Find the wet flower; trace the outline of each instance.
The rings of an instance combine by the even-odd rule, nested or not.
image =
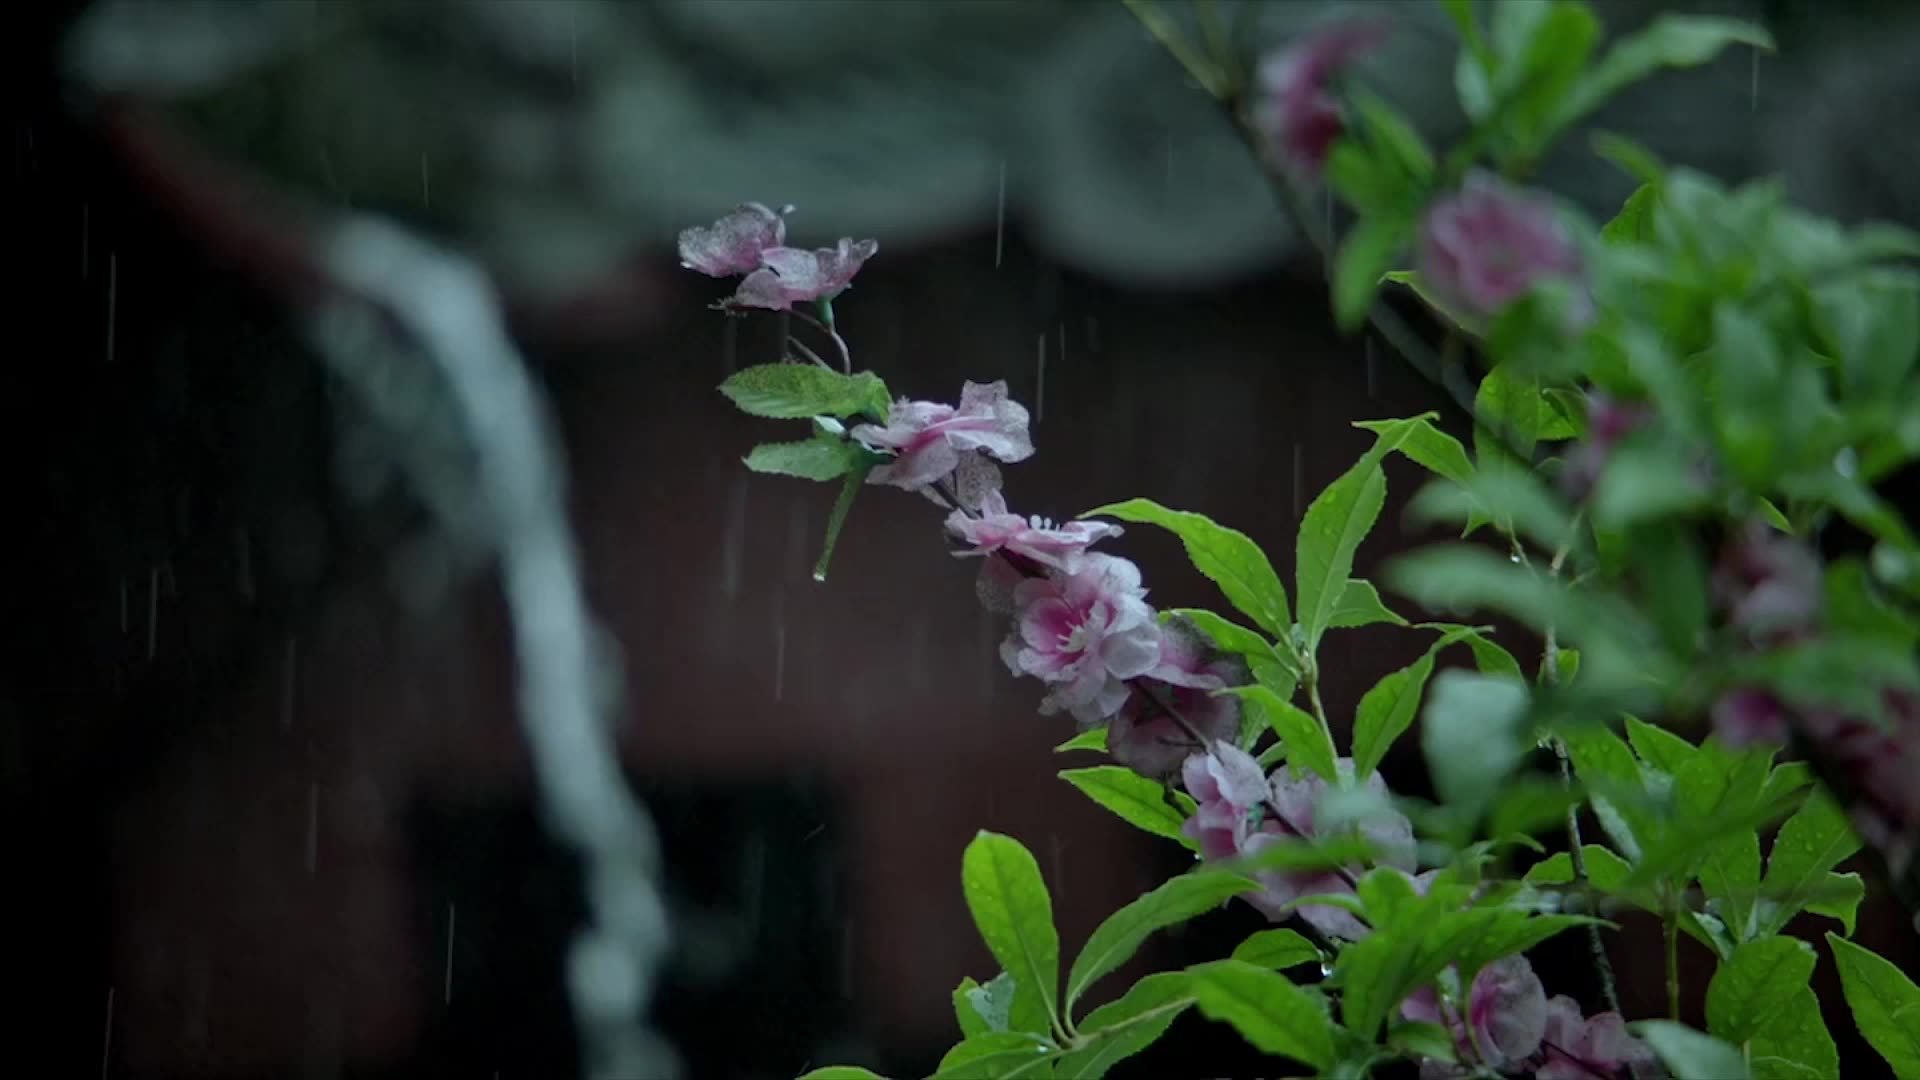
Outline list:
[[[744,203],[710,226],[688,228],[679,234],[678,246],[683,266],[713,277],[723,277],[747,274],[760,269],[763,252],[781,247],[785,238],[784,213],[791,211],[791,206],[777,212],[760,203]]]
[[[1810,631],[1818,614],[1822,597],[1821,569],[1817,556],[1804,544],[1762,522],[1754,521],[1724,550],[1711,578],[1714,601],[1727,614],[1729,624],[1761,643],[1777,643]]]
[[[1014,599],[1018,611],[1015,632],[1001,646],[1002,659],[1014,673],[1032,675],[1054,687],[1040,704],[1043,715],[1066,709],[1086,723],[1115,714],[1131,692],[1126,682],[1152,670],[1159,661],[1161,634],[1152,609],[1146,604],[1138,567],[1126,559],[1089,552],[1076,573],[1026,579],[1015,588]]]
[[[1584,498],[1592,491],[1614,450],[1628,435],[1653,419],[1653,411],[1641,403],[1620,403],[1600,391],[1589,393],[1587,403],[1588,433],[1586,439],[1569,452],[1560,478],[1563,489],[1574,498]]]
[[[1578,277],[1584,267],[1580,251],[1548,200],[1511,187],[1489,173],[1474,172],[1458,192],[1437,200],[1428,211],[1419,234],[1419,271],[1426,286],[1451,305],[1479,316],[1491,315],[1546,279]]]
[[[1025,557],[1037,564],[1070,573],[1076,570],[1088,546],[1103,538],[1122,535],[1122,527],[1108,523],[1073,521],[1057,524],[1039,517],[1026,518],[1009,512],[1000,491],[990,491],[981,499],[978,518],[957,508],[947,519],[946,528],[970,545],[969,550],[954,552],[961,557],[986,555],[1002,551]]]
[[[1548,1025],[1548,1005],[1541,982],[1524,956],[1514,955],[1487,964],[1473,979],[1464,1013],[1445,1005],[1431,987],[1418,990],[1403,1002],[1399,1012],[1408,1020],[1442,1025],[1453,1035],[1461,1062],[1477,1062],[1496,1070],[1510,1069],[1537,1052]],[[1451,1075],[1468,1075],[1469,1069],[1436,1070]]]
[[[1788,738],[1787,713],[1779,699],[1766,691],[1752,688],[1737,688],[1722,694],[1713,704],[1710,713],[1714,729],[1730,748],[1740,748],[1757,743],[1783,744]]]
[[[1221,860],[1239,854],[1246,839],[1251,810],[1261,804],[1267,795],[1267,782],[1260,766],[1253,757],[1229,742],[1216,743],[1208,752],[1187,756],[1181,771],[1188,794],[1196,800],[1196,813],[1183,824],[1182,833],[1197,842],[1203,857]]]
[[[876,449],[894,451],[894,460],[871,471],[867,482],[887,484],[911,490],[939,481],[960,466],[962,453],[975,450],[1007,463],[1024,460],[1035,452],[1028,432],[1029,414],[1024,407],[1008,398],[1005,381],[988,384],[965,383],[958,408],[933,402],[899,400],[892,405],[885,427],[865,423],[852,429],[853,437]]]
[[[1270,815],[1244,845],[1244,853],[1250,855],[1293,838],[1314,838],[1327,833],[1315,823],[1319,805],[1331,788],[1324,779],[1310,773],[1294,779],[1284,767],[1270,777]],[[1353,895],[1354,870],[1260,870],[1253,875],[1263,888],[1241,896],[1274,920],[1287,916],[1289,904],[1308,896]],[[1415,866],[1415,844],[1410,820],[1395,811],[1387,810],[1370,816],[1359,825],[1360,835],[1374,848],[1379,863],[1410,874]],[[1291,910],[1326,935],[1355,941],[1369,933],[1368,927],[1349,911],[1329,905],[1304,903]],[[1378,773],[1372,773],[1360,789],[1385,799],[1389,792]],[[1337,762],[1341,776],[1351,779],[1353,760],[1345,757]]]
[[[1547,1000],[1540,1052],[1544,1060],[1534,1069],[1535,1080],[1588,1080],[1636,1075],[1643,1080],[1657,1080],[1666,1074],[1657,1057],[1645,1043],[1628,1033],[1621,1015],[1608,1011],[1583,1019],[1578,1004],[1564,994]]]
[[[1297,44],[1264,58],[1257,71],[1258,95],[1252,121],[1270,149],[1285,166],[1308,178],[1319,175],[1332,145],[1346,131],[1340,105],[1330,89],[1331,82],[1361,53],[1377,45],[1387,34],[1387,25],[1375,22],[1345,22],[1324,27]]]
[[[1244,681],[1244,673],[1237,661],[1213,652],[1189,620],[1182,618],[1163,623],[1159,664],[1141,680],[1145,687],[1132,694],[1111,721],[1107,742],[1109,754],[1118,762],[1148,776],[1159,777],[1171,773],[1194,748],[1187,726],[1209,741],[1232,741],[1238,734],[1240,718],[1239,700],[1231,695],[1215,695],[1213,691]],[[1186,727],[1168,715],[1161,702],[1179,714]]]
[[[731,302],[740,306],[777,310],[788,310],[795,303],[832,298],[849,287],[850,281],[865,261],[877,252],[877,242],[873,240],[856,241],[842,237],[835,247],[810,250],[782,247],[770,247],[760,252],[759,266],[742,281]]]

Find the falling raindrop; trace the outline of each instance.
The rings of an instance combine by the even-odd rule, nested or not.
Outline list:
[[[1514,550],[1509,556],[1510,563],[1518,564],[1523,561],[1521,553],[1517,550]]]
[[[306,838],[305,860],[307,873],[311,877],[317,872],[318,818],[320,803],[320,787],[317,781],[310,783],[308,799],[308,820]]]
[[[101,1073],[103,1080],[110,1074],[111,1046],[114,1020],[115,998],[116,988],[110,987],[107,995],[105,1024],[103,1042]]]
[[[1333,965],[1323,962],[1320,966],[1321,974],[1323,978],[1330,978],[1333,973]]]
[[[1037,337],[1037,378],[1034,417],[1036,425],[1044,416],[1044,399],[1046,368],[1046,336],[1043,331]]]
[[[1006,181],[1006,163],[1003,157],[999,164],[998,175],[998,190],[996,216],[996,237],[994,266],[997,270],[1002,264],[1004,240]]]
[[[448,905],[448,926],[445,956],[443,1004],[450,1005],[453,970],[453,960],[457,913],[455,906],[451,901]]]
[[[1293,515],[1297,522],[1302,516],[1301,505],[1301,494],[1304,486],[1303,477],[1303,466],[1302,445],[1296,441],[1292,447],[1292,499]]]
[[[722,539],[722,593],[729,601],[738,595],[741,583],[747,508],[747,474],[743,471],[736,475],[729,493],[729,505],[726,529]]]
[[[117,253],[109,252],[109,271],[106,331],[106,359],[109,364],[113,363],[115,348],[117,295]]]

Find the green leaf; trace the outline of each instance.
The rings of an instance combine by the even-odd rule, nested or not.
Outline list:
[[[1313,501],[1302,520],[1298,536],[1296,582],[1300,605],[1300,620],[1311,652],[1331,622],[1350,575],[1355,551],[1376,520],[1385,498],[1385,477],[1375,458],[1362,461],[1323,490]]]
[[[1763,935],[1778,933],[1807,902],[1808,898],[1826,882],[1832,869],[1859,849],[1860,842],[1841,806],[1823,789],[1817,789],[1776,832],[1760,892],[1770,900],[1771,917],[1764,919],[1758,931]],[[1851,934],[1851,917],[1846,920]]]
[[[1352,426],[1374,433],[1405,457],[1438,476],[1459,483],[1467,483],[1475,470],[1464,448],[1457,439],[1434,426],[1432,420],[1437,414],[1429,412],[1415,417],[1397,420],[1357,421]],[[1389,280],[1401,280],[1397,274],[1389,274]]]
[[[1108,727],[1102,726],[1081,732],[1072,738],[1055,747],[1055,752],[1086,751],[1106,752]]]
[[[1332,279],[1332,300],[1337,325],[1344,331],[1352,331],[1364,321],[1373,303],[1381,279],[1392,267],[1405,244],[1410,228],[1406,219],[1395,215],[1377,215],[1362,218],[1353,225],[1340,244],[1335,258]]]
[[[1747,1055],[1755,1080],[1823,1080],[1841,1075],[1837,1049],[1823,1019],[1819,1000],[1812,988],[1802,987],[1789,1000],[1771,1025],[1755,1033],[1746,1045]]]
[[[1813,289],[1814,323],[1831,353],[1839,358],[1846,394],[1853,399],[1866,399],[1891,393],[1912,368],[1920,345],[1920,290],[1912,276],[1874,275],[1852,275],[1843,283],[1836,283]]]
[[[1665,729],[1630,716],[1625,719],[1627,735],[1633,751],[1643,760],[1671,776],[1696,758],[1699,750],[1693,744]]]
[[[1310,962],[1318,962],[1323,958],[1320,950],[1309,939],[1294,931],[1286,929],[1273,929],[1255,932],[1234,949],[1231,959],[1273,970],[1279,970]]]
[[[1276,734],[1287,747],[1288,760],[1292,763],[1310,769],[1330,782],[1337,783],[1335,751],[1326,731],[1313,716],[1263,686],[1229,687],[1222,691],[1259,706]]]
[[[1479,337],[1484,333],[1484,319],[1476,314],[1464,311],[1449,303],[1429,289],[1417,271],[1409,270],[1391,270],[1382,275],[1380,284],[1394,283],[1409,289],[1425,306],[1468,335]]]
[[[1709,1033],[1736,1045],[1746,1042],[1778,1022],[1783,1012],[1808,985],[1817,961],[1812,945],[1797,938],[1778,936],[1751,941],[1739,945],[1728,960],[1720,965],[1709,984],[1706,999],[1706,1013]]]
[[[1010,1029],[1010,1012],[1016,988],[1015,981],[1003,970],[982,987],[969,977],[954,991],[954,1004],[963,1034],[969,1037],[990,1032],[1004,1032]]]
[[[1252,1045],[1265,1053],[1283,1055],[1325,1072],[1333,1063],[1332,1023],[1321,1005],[1310,995],[1279,974],[1231,958],[1189,968],[1194,996],[1202,1013],[1213,1020],[1229,1023]]]
[[[1222,905],[1227,899],[1256,887],[1256,882],[1236,874],[1210,870],[1198,870],[1175,877],[1118,910],[1095,929],[1072,966],[1067,982],[1065,1004],[1068,1011],[1091,984],[1130,958],[1149,934],[1159,929],[1185,921]]]
[[[1646,185],[1658,187],[1664,182],[1666,169],[1658,157],[1641,144],[1613,132],[1595,131],[1591,137],[1592,146],[1598,155],[1613,163],[1629,176]]]
[[[1191,799],[1175,792],[1176,799],[1184,801],[1185,812],[1167,803],[1167,788],[1123,766],[1107,765],[1061,771],[1058,775],[1099,804],[1129,823],[1149,833],[1178,841],[1191,848],[1193,843],[1181,834],[1181,827],[1192,808]]]
[[[1723,1041],[1676,1022],[1649,1020],[1631,1024],[1630,1029],[1649,1045],[1667,1066],[1675,1080],[1748,1080],[1751,1075],[1744,1057],[1739,1050]]]
[[[1285,640],[1291,628],[1286,592],[1264,553],[1247,535],[1220,525],[1200,514],[1171,510],[1150,500],[1137,498],[1104,506],[1079,515],[1083,518],[1105,516],[1136,523],[1155,525],[1172,532],[1181,539],[1192,565],[1219,587],[1228,600],[1270,635]]]
[[[1898,1080],[1912,1080],[1920,1075],[1920,1021],[1920,989],[1891,962],[1867,949],[1829,932],[1826,938],[1840,972],[1845,997],[1861,1035],[1885,1059]]]
[[[1404,626],[1410,625],[1406,619],[1386,608],[1372,583],[1359,579],[1350,579],[1343,589],[1329,622],[1329,628],[1354,628],[1383,623]]]
[[[1350,97],[1358,113],[1376,160],[1390,166],[1411,194],[1416,194],[1431,181],[1434,170],[1433,154],[1419,134],[1392,106],[1378,96],[1357,88]]]
[[[1829,872],[1818,892],[1820,899],[1807,901],[1804,910],[1841,921],[1846,936],[1851,937],[1855,931],[1856,913],[1864,895],[1864,883],[1857,872],[1837,873]]]
[[[1671,14],[1658,15],[1643,31],[1620,38],[1594,66],[1584,74],[1554,112],[1548,131],[1557,131],[1587,115],[1620,90],[1651,75],[1661,67],[1678,68],[1697,66],[1710,61],[1729,45],[1744,44],[1771,51],[1775,45],[1764,29],[1732,18]]]
[[[1511,679],[1450,669],[1436,677],[1422,717],[1422,747],[1437,791],[1444,802],[1472,807],[1484,807],[1524,757],[1530,742],[1523,730],[1529,700],[1526,686]]]
[[[1357,709],[1353,735],[1353,757],[1356,782],[1363,782],[1379,765],[1395,740],[1411,726],[1419,707],[1421,695],[1434,668],[1434,654],[1430,651],[1415,663],[1385,676],[1366,692]]]
[[[863,1067],[839,1065],[819,1068],[808,1072],[797,1078],[797,1080],[886,1080],[886,1078]]]
[[[1568,811],[1583,801],[1584,793],[1575,786],[1564,785],[1558,781],[1521,777],[1506,786],[1495,800],[1489,818],[1488,835],[1497,838],[1532,836],[1553,827],[1564,827]]]
[[[844,475],[858,464],[866,453],[856,445],[827,435],[820,435],[809,441],[761,444],[753,448],[743,461],[749,469],[760,473],[782,475],[817,481],[828,481]]]
[[[1659,197],[1659,188],[1653,183],[1644,183],[1628,197],[1617,215],[1602,228],[1601,235],[1604,241],[1610,244],[1638,244],[1652,242],[1652,214]]]
[[[1475,395],[1475,417],[1505,434],[1513,449],[1522,454],[1531,454],[1538,442],[1569,439],[1577,434],[1571,425],[1546,396],[1539,378],[1518,372],[1511,364],[1503,364],[1493,369],[1483,378]]]
[[[722,383],[718,389],[746,414],[767,418],[798,419],[819,416],[847,417],[866,413],[884,420],[889,408],[889,393],[884,383],[870,371],[849,376],[810,364],[773,364],[750,367],[737,372]]]
[[[1687,460],[1677,452],[1664,447],[1629,442],[1611,452],[1591,498],[1591,510],[1596,526],[1610,530],[1623,530],[1638,524],[1689,514],[1705,505],[1710,490],[1694,475]]]
[[[1481,469],[1463,486],[1445,482],[1433,483],[1422,489],[1408,505],[1408,517],[1420,523],[1437,521],[1461,523],[1471,527],[1477,521],[1491,521],[1503,535],[1517,535],[1533,539],[1543,550],[1554,551],[1574,540],[1572,516],[1535,474],[1514,464],[1504,457],[1483,461]]]
[[[937,1080],[997,1080],[1053,1052],[1054,1048],[1034,1035],[1021,1032],[995,1032],[969,1038],[951,1049],[942,1059],[934,1075]]]
[[[1558,852],[1529,868],[1522,877],[1526,883],[1536,885],[1553,885],[1570,884],[1574,879],[1575,875],[1570,852]]]
[[[963,890],[977,928],[990,951],[1016,983],[1010,1014],[1010,1026],[1018,1032],[1043,1033],[1056,1023],[1059,949],[1049,896],[1033,855],[1011,837],[982,830],[965,849],[963,860]]]
[[[1283,697],[1289,697],[1297,674],[1293,669],[1293,659],[1260,634],[1204,609],[1178,608],[1161,613],[1163,622],[1172,617],[1185,617],[1219,649],[1242,656],[1247,659],[1258,675],[1262,665],[1283,670],[1288,678],[1273,684],[1284,687]]]
[[[1156,973],[1144,976],[1118,1000],[1093,1010],[1080,1024],[1082,1046],[1059,1059],[1059,1075],[1080,1080],[1098,1080],[1114,1064],[1146,1048],[1159,1038],[1176,1017],[1193,1003],[1190,978],[1185,971]]]

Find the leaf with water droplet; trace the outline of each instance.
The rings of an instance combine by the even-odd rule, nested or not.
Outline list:
[[[863,414],[884,420],[889,408],[889,393],[884,383],[872,371],[847,375],[810,364],[781,364],[757,365],[734,373],[718,389],[744,412],[755,416],[778,419],[802,419],[818,416],[848,417]]]

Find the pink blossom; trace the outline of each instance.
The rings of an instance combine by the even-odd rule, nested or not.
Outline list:
[[[1728,615],[1729,623],[1760,643],[1779,643],[1810,631],[1818,615],[1822,597],[1821,567],[1817,556],[1804,543],[1755,520],[1723,552],[1712,574],[1712,590],[1715,601]]]
[[[1548,1024],[1548,1005],[1541,982],[1524,956],[1514,955],[1490,963],[1473,978],[1464,1015],[1443,1004],[1432,988],[1424,988],[1409,996],[1401,1005],[1400,1014],[1408,1020],[1439,1024],[1453,1035],[1462,1062],[1477,1062],[1496,1070],[1509,1069],[1537,1053]],[[1448,1070],[1453,1075],[1466,1075],[1467,1069]]]
[[[946,528],[970,545],[969,550],[954,552],[958,557],[981,556],[1003,551],[1024,557],[1037,564],[1070,573],[1076,569],[1088,546],[1103,538],[1122,535],[1122,527],[1108,523],[1073,521],[1056,524],[1040,517],[1024,518],[1007,510],[1004,498],[999,491],[990,491],[981,499],[978,518],[958,508],[947,519]]]
[[[1290,838],[1322,836],[1315,820],[1317,806],[1330,789],[1326,781],[1310,772],[1295,780],[1284,767],[1270,776],[1270,815],[1245,843],[1245,853],[1251,855]],[[1303,897],[1329,895],[1354,895],[1352,874],[1336,870],[1291,871],[1263,870],[1254,874],[1263,889],[1242,895],[1250,904],[1276,920],[1288,914],[1288,906]],[[1412,825],[1403,815],[1390,811],[1360,823],[1360,833],[1377,851],[1380,863],[1410,874],[1416,864]],[[1302,904],[1292,910],[1327,936],[1356,940],[1368,934],[1369,928],[1349,911],[1329,905]],[[1383,797],[1389,794],[1383,780],[1374,772],[1361,787]],[[1345,757],[1337,763],[1341,775],[1350,781],[1353,773],[1353,760]]]
[[[1189,755],[1181,769],[1188,794],[1196,800],[1196,813],[1183,824],[1183,834],[1196,841],[1205,858],[1224,859],[1239,854],[1246,838],[1251,810],[1260,805],[1267,795],[1267,783],[1261,767],[1253,757],[1229,742],[1215,743],[1208,752]]]
[[[965,383],[958,407],[924,401],[899,400],[892,405],[885,427],[865,423],[852,429],[852,436],[872,447],[895,452],[894,460],[871,471],[867,481],[913,490],[939,481],[960,466],[962,453],[975,450],[1004,462],[1019,462],[1035,452],[1028,432],[1029,414],[1024,407],[1008,398],[1004,380],[989,384]]]
[[[1212,692],[1245,681],[1243,670],[1235,660],[1214,654],[1188,619],[1177,619],[1163,624],[1160,663],[1143,679],[1145,689],[1180,715],[1192,729],[1209,741],[1232,741],[1239,732],[1240,714],[1238,698]],[[1157,777],[1171,773],[1192,749],[1192,735],[1143,691],[1133,693],[1111,721],[1107,742],[1109,754],[1118,762],[1146,775]]]
[[[1535,1080],[1589,1080],[1636,1075],[1643,1080],[1657,1080],[1667,1074],[1650,1048],[1627,1032],[1621,1015],[1607,1011],[1584,1020],[1577,1002],[1560,994],[1546,1001],[1541,1050],[1544,1060],[1534,1071]]]
[[[680,232],[678,245],[683,266],[713,277],[724,277],[750,273],[760,267],[763,253],[784,244],[785,226],[783,215],[792,207],[776,212],[761,203],[743,203],[710,226],[689,228]]]
[[[1089,552],[1076,573],[1026,579],[1015,589],[1014,600],[1018,610],[1015,633],[1002,643],[1001,656],[1013,673],[1032,675],[1054,687],[1040,704],[1043,715],[1067,709],[1085,723],[1114,715],[1131,691],[1126,682],[1151,670],[1158,664],[1161,636],[1153,611],[1146,603],[1138,567],[1126,559]]]
[[[1339,103],[1328,86],[1359,54],[1377,45],[1387,34],[1387,25],[1376,22],[1344,22],[1319,29],[1300,43],[1264,58],[1258,69],[1259,98],[1254,108],[1253,123],[1271,149],[1286,166],[1307,177],[1319,175],[1333,143],[1346,131]]]
[[[1482,317],[1493,314],[1547,278],[1579,276],[1583,265],[1580,251],[1548,200],[1512,188],[1487,172],[1470,174],[1460,192],[1438,199],[1428,211],[1420,233],[1420,275],[1429,289],[1452,305]]]
[[[1787,711],[1778,699],[1766,691],[1752,688],[1736,688],[1721,695],[1711,706],[1711,718],[1714,729],[1730,748],[1741,748],[1757,743],[1781,744],[1788,740]]]
[[[848,288],[853,277],[865,261],[877,252],[877,242],[871,239],[856,242],[842,237],[835,247],[810,250],[771,246],[760,253],[759,268],[752,271],[741,283],[731,301],[740,306],[785,311],[795,303],[832,298]]]

